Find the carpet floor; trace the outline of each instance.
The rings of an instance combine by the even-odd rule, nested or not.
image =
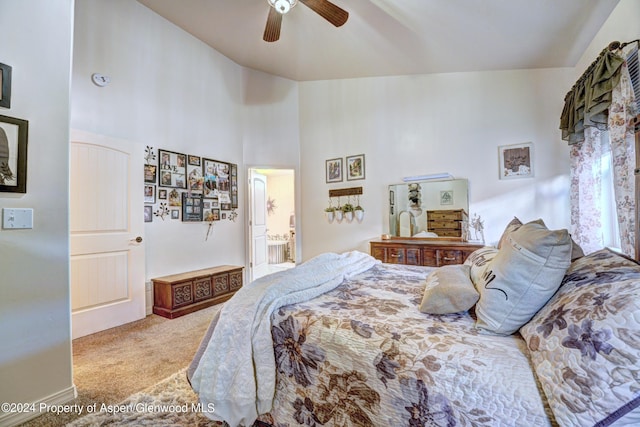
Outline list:
[[[116,405],[136,393],[161,384],[168,378],[177,381],[181,378],[190,392],[189,386],[184,375],[184,369],[189,365],[206,330],[215,314],[222,306],[217,305],[171,320],[155,315],[150,315],[144,319],[73,340],[73,379],[77,389],[78,397],[67,404],[83,409],[82,414],[78,409],[66,414],[45,413],[21,425],[21,427],[52,427],[65,426],[79,418],[85,416],[89,407],[100,409],[104,405]],[[134,421],[125,425],[137,425]],[[120,425],[107,423],[97,425]],[[205,425],[200,423],[190,424],[186,425]]]

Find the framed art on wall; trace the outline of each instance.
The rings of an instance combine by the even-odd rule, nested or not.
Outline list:
[[[193,156],[189,155],[189,163],[187,167],[187,188],[190,192],[200,194],[202,193],[204,184],[204,179],[202,173],[202,168],[200,165],[200,157]],[[192,159],[195,163],[195,159],[197,159],[197,164],[191,164]]]
[[[528,178],[534,176],[533,161],[533,143],[524,143],[504,146],[499,146],[499,167],[500,179],[507,179]]]
[[[334,159],[330,159],[325,161],[326,183],[343,182],[342,169],[342,158],[336,158]]]
[[[182,222],[197,222],[203,220],[203,203],[202,195],[198,194],[198,195],[193,194],[191,195],[185,192],[182,195]]]
[[[229,176],[230,172],[230,167],[228,163],[210,159],[204,158],[202,159],[203,167],[204,186],[203,193],[205,198],[212,198],[216,197],[221,198],[229,198],[230,188]]]
[[[231,171],[230,176],[230,181],[231,189],[230,187],[231,201],[231,206],[233,209],[238,208],[238,197],[237,174],[237,164],[230,164]]]
[[[144,222],[152,222],[153,220],[153,213],[152,206],[144,206]]]
[[[364,153],[359,155],[351,156],[346,157],[346,162],[347,180],[358,180],[365,179],[365,164]]]
[[[155,165],[145,164],[144,167],[144,182],[147,183],[151,183],[155,184],[157,180],[157,166]]]
[[[156,186],[154,185],[145,185],[144,188],[144,203],[153,204],[156,202]]]
[[[5,192],[26,193],[27,165],[28,121],[16,118],[0,115],[0,192]]]
[[[159,154],[160,186],[167,187],[182,188],[182,189],[186,188],[186,158],[185,154],[159,149]]]
[[[0,63],[0,107],[10,108],[11,92],[11,83],[12,67],[8,65]]]

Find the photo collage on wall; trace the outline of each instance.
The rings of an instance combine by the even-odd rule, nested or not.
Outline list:
[[[147,147],[146,163],[144,167],[144,182],[145,222],[151,222],[154,214],[152,205],[159,201],[161,207],[154,213],[163,219],[170,214],[171,219],[180,219],[184,222],[216,221],[227,216],[220,211],[231,211],[238,208],[237,177],[237,165],[230,163],[189,154],[185,154],[162,149],[158,149],[157,164],[150,163],[157,157],[151,151],[152,147]],[[235,218],[235,212],[229,216]]]

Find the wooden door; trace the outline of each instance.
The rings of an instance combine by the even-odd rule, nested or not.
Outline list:
[[[251,255],[249,273],[250,282],[251,281],[268,274],[268,253],[267,230],[267,177],[252,170],[250,172],[250,195],[251,199],[250,203],[251,207],[250,227],[250,241],[251,247],[250,251]]]
[[[70,263],[72,322],[72,337],[76,338],[140,319],[145,317],[145,293],[143,199],[143,150],[141,146],[128,141],[72,130],[71,134],[70,161]]]

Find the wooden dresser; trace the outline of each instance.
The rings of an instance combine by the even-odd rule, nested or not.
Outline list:
[[[237,266],[224,265],[211,268],[170,275],[152,279],[154,292],[154,300],[153,313],[171,319],[226,301],[243,285],[243,267]]]
[[[456,264],[462,264],[471,253],[478,249],[483,248],[483,244],[472,243],[456,241],[434,240],[404,240],[400,239],[384,240],[379,239],[370,242],[370,252],[373,257],[387,263],[438,267],[443,265]]]
[[[439,236],[444,237],[460,237],[467,236],[468,222],[468,217],[466,212],[461,209],[456,210],[429,210],[426,212],[427,216],[427,231],[435,233]]]

